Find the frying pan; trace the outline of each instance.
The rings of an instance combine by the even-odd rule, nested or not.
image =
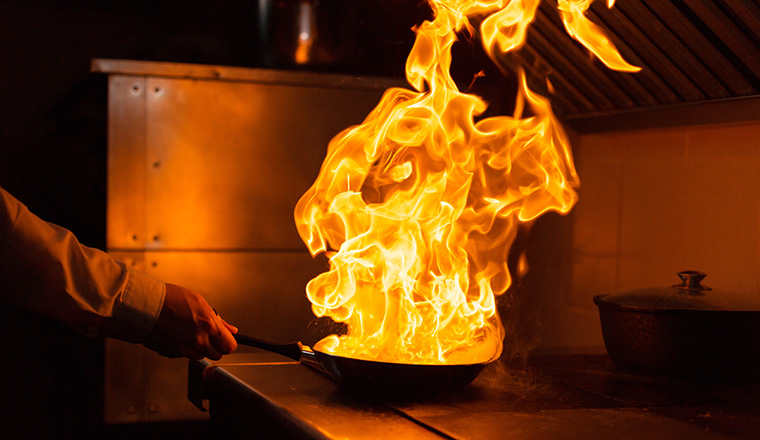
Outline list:
[[[432,364],[415,364],[393,363],[356,359],[329,354],[315,350],[298,342],[283,344],[278,344],[239,334],[233,335],[238,343],[280,354],[315,368],[327,374],[343,388],[352,391],[385,395],[421,397],[442,395],[465,387],[476,378],[488,363],[444,365]]]

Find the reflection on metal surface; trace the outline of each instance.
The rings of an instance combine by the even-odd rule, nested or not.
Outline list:
[[[131,84],[121,76],[113,80],[124,89],[112,85],[117,120],[111,125],[124,124],[123,134],[112,133],[111,202],[114,213],[109,216],[109,247],[116,249],[162,248],[175,249],[303,249],[292,221],[292,210],[298,198],[308,187],[319,169],[329,139],[348,125],[358,123],[379,97],[379,91],[337,91],[333,89],[158,78],[147,78],[146,88],[149,92],[143,105],[132,103],[134,110],[121,108],[127,98],[140,99],[130,93]]]

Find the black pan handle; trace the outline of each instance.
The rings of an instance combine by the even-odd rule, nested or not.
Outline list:
[[[280,344],[269,341],[262,340],[244,335],[238,334],[233,334],[235,340],[240,344],[249,346],[280,354],[289,358],[299,361],[302,353],[302,346],[300,342],[289,343],[285,344]]]

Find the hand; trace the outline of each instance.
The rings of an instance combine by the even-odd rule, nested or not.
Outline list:
[[[164,356],[173,358],[180,357],[187,357],[193,359],[201,359],[205,357],[218,361],[223,355],[231,353],[238,347],[232,334],[237,333],[237,328],[227,323],[212,309],[201,295],[194,291],[174,284],[166,283],[166,294],[162,309],[154,327],[142,344]]]

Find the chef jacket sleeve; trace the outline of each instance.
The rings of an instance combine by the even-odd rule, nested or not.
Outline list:
[[[116,261],[106,253],[80,244],[70,231],[40,219],[6,191],[0,188],[0,297],[9,302],[59,320],[87,335],[112,337],[130,342],[142,342],[151,330],[160,313],[165,298],[165,283]]]

